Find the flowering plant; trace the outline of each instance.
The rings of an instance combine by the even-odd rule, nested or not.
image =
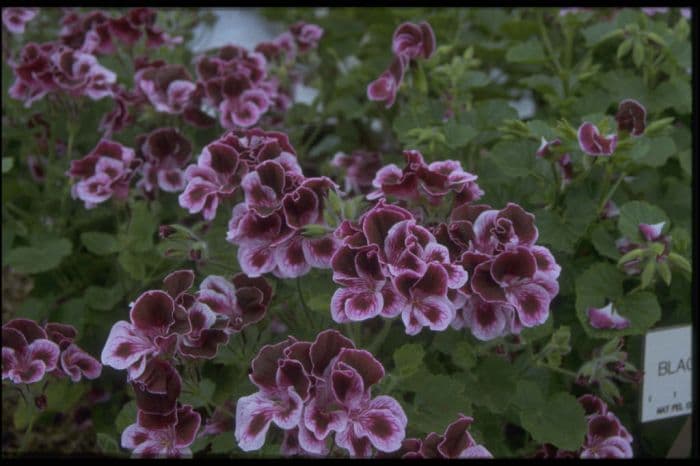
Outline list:
[[[230,40],[198,46],[229,12],[145,8],[91,9],[3,7],[2,233],[3,297],[2,353],[4,453],[18,455],[41,451],[140,457],[339,457],[448,458],[534,457],[618,458],[665,455],[681,425],[674,418],[652,426],[638,423],[641,341],[650,328],[690,322],[690,250],[691,116],[689,10],[669,8],[517,8],[405,9],[315,8],[261,9],[251,16],[279,32],[249,45]]]

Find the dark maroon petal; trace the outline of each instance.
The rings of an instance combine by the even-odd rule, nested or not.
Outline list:
[[[435,50],[436,46],[435,36],[432,28],[429,23],[423,21],[419,23],[422,34],[422,45],[423,49],[422,52],[423,58],[427,59],[431,57]]]
[[[338,357],[338,361],[342,361],[355,369],[361,375],[366,389],[377,383],[384,377],[384,369],[381,363],[369,352],[364,350],[347,348],[343,348]]]
[[[289,359],[293,359],[299,361],[302,365],[304,369],[307,373],[311,373],[312,367],[310,356],[310,352],[311,342],[296,342],[291,345],[285,348],[283,352],[285,357]]]
[[[607,406],[605,402],[601,399],[593,395],[589,394],[585,394],[578,398],[579,403],[581,404],[584,409],[585,414],[588,416],[595,413],[603,415],[607,413]]]
[[[578,140],[580,149],[586,154],[594,156],[611,156],[615,149],[617,144],[617,135],[602,136],[599,132],[598,128],[593,124],[589,122],[585,122],[578,128]]]
[[[631,99],[626,99],[620,102],[615,118],[617,122],[618,130],[628,132],[634,136],[639,136],[644,133],[646,125],[646,110],[642,104],[635,100]]]
[[[473,440],[467,431],[468,427],[473,423],[473,418],[460,414],[457,420],[452,423],[446,428],[443,441],[438,444],[437,450],[447,458],[458,458],[461,452],[474,444]]]
[[[471,287],[483,300],[490,302],[506,302],[506,297],[504,292],[500,285],[493,279],[491,272],[491,267],[494,261],[487,261],[478,265],[471,276]]]
[[[368,244],[376,244],[382,251],[384,248],[384,242],[387,235],[392,226],[400,221],[412,218],[412,216],[409,212],[402,208],[390,205],[386,205],[381,202],[365,215],[362,224],[362,229],[367,239]]]
[[[293,387],[297,394],[304,400],[306,399],[309,393],[310,380],[301,362],[289,359],[284,359],[278,361],[278,369],[276,375],[276,381],[277,387],[282,388]]]
[[[360,404],[364,396],[365,390],[362,377],[354,369],[344,370],[337,368],[331,371],[331,389],[335,398],[338,402],[349,410],[356,409]]]
[[[305,238],[302,244],[305,259],[307,263],[316,268],[329,268],[330,266],[333,255],[340,245],[340,241],[331,234],[318,238]]]
[[[21,333],[24,337],[27,343],[30,343],[35,340],[40,339],[46,339],[48,334],[35,322],[29,319],[20,318],[16,318],[3,325],[3,329],[14,329]]]
[[[184,405],[177,409],[177,423],[175,427],[175,446],[181,448],[188,447],[194,440],[201,423],[201,418],[200,414],[193,410],[190,405]]]
[[[411,289],[411,294],[417,296],[445,296],[447,293],[447,287],[448,277],[445,269],[438,264],[432,263],[428,265],[428,266],[423,276]]]
[[[534,215],[527,212],[518,205],[513,203],[508,203],[506,208],[503,209],[499,212],[498,217],[509,219],[512,223],[513,228],[519,240],[519,244],[531,245],[536,242],[538,235],[538,231],[534,223],[535,218]]]
[[[258,354],[253,360],[251,364],[252,370],[250,377],[251,381],[259,387],[265,389],[273,390],[276,386],[276,377],[278,365],[278,360],[284,356],[283,351],[296,341],[293,337],[289,337],[282,342],[272,345],[266,345],[262,347]]]
[[[162,334],[166,333],[169,328],[174,322],[174,304],[173,300],[167,293],[157,290],[152,290],[144,293],[136,300],[130,312],[131,320],[135,327],[147,331],[156,332]]]
[[[22,333],[16,329],[10,328],[3,326],[2,331],[2,348],[10,348],[17,352],[24,352],[28,346],[28,342]]]
[[[177,371],[169,362],[155,359],[149,362],[146,367],[142,376],[132,384],[136,397],[136,402],[139,409],[149,414],[165,415],[175,411],[176,403],[181,391],[181,379]]]
[[[323,376],[324,372],[331,360],[337,356],[343,348],[354,348],[355,346],[351,340],[345,337],[336,330],[325,330],[319,334],[310,348],[310,357],[313,369],[313,374],[319,376]]]
[[[284,214],[288,225],[293,228],[300,228],[306,225],[317,221],[319,214],[318,210],[319,206],[319,199],[313,191],[304,187],[299,187],[294,191],[285,195],[283,199]]]
[[[164,289],[174,300],[183,293],[189,290],[193,285],[195,276],[193,271],[188,269],[171,272],[163,281],[164,285]]]
[[[495,281],[501,284],[508,284],[520,279],[531,278],[535,273],[537,269],[536,259],[528,249],[523,247],[518,248],[504,252],[498,255],[491,265],[491,273]]]

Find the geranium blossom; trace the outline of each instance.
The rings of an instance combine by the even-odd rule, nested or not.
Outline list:
[[[10,8],[2,8],[2,20],[7,30],[14,34],[23,34],[25,30],[25,25],[30,21],[35,18],[39,12],[39,8],[33,8],[14,7]]]
[[[253,361],[250,379],[260,390],[256,393],[239,399],[236,408],[236,425],[235,434],[240,448],[246,451],[260,449],[264,443],[267,432],[272,423],[285,431],[284,453],[322,455],[328,453],[328,439],[332,436],[338,446],[347,450],[352,457],[371,457],[373,447],[379,451],[390,452],[398,449],[405,435],[407,419],[400,405],[393,398],[386,396],[371,397],[371,387],[380,381],[384,374],[383,366],[368,352],[356,349],[351,341],[334,330],[327,330],[320,333],[314,342],[301,342],[291,337],[275,345],[265,345]]]
[[[151,192],[158,188],[167,192],[178,192],[185,188],[184,167],[190,159],[192,147],[190,142],[175,128],[158,128],[147,134],[140,136],[137,140],[137,155],[146,161],[141,168],[143,177],[139,184],[146,192]]]
[[[594,156],[609,156],[613,154],[617,145],[617,135],[613,134],[605,136],[601,135],[598,129],[593,123],[585,122],[578,128],[578,140],[580,149],[586,154]]]
[[[607,305],[601,308],[596,308],[592,307],[587,310],[587,315],[591,326],[598,329],[617,329],[619,330],[624,329],[630,326],[630,320],[618,314],[618,313],[613,307],[613,303],[608,303]]]
[[[59,361],[60,349],[58,345],[47,338],[46,331],[33,321],[26,319],[13,319],[2,326],[2,380],[8,379],[15,384],[30,384],[40,381],[46,373],[55,369]]]
[[[639,136],[643,134],[646,126],[646,110],[642,104],[633,99],[627,99],[620,102],[615,118],[618,126],[618,130],[627,132],[634,136]]]

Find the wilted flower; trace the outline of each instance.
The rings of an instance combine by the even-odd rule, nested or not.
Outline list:
[[[427,59],[431,57],[435,50],[436,45],[434,32],[427,22],[423,21],[417,24],[407,22],[400,25],[394,32],[392,43],[392,51],[398,56],[404,56],[409,59],[422,58]]]
[[[592,307],[588,308],[587,313],[590,325],[594,328],[599,329],[615,329],[620,330],[629,327],[630,323],[629,319],[622,316],[614,309],[612,303],[607,303],[609,304],[601,308],[596,308]]]
[[[578,129],[578,138],[579,146],[584,153],[594,156],[609,156],[613,154],[617,145],[617,135],[613,134],[606,136],[602,136],[596,126],[592,123],[588,122],[584,122]]]
[[[620,102],[617,113],[615,117],[619,131],[625,131],[629,133],[633,136],[639,136],[643,134],[646,126],[646,110],[642,104],[635,100],[631,99],[627,99]]]

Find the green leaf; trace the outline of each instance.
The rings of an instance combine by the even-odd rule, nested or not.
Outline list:
[[[618,227],[621,233],[632,241],[642,242],[644,239],[639,231],[639,225],[643,223],[648,224],[656,224],[661,222],[668,222],[668,219],[663,210],[658,207],[642,201],[630,201],[620,207],[620,215],[618,219]]]
[[[519,43],[508,49],[505,57],[507,62],[518,63],[525,63],[532,64],[545,62],[547,58],[543,48],[539,41],[535,39],[531,39],[527,41]]]
[[[393,355],[394,362],[399,375],[402,377],[410,376],[416,373],[423,364],[424,351],[422,346],[420,344],[411,343],[403,345],[396,350]]]
[[[653,259],[649,259],[646,263],[640,277],[641,282],[641,286],[643,289],[648,288],[652,281],[654,277],[656,270],[656,261]]]
[[[39,246],[23,247],[19,247],[11,250],[6,258],[6,263],[11,266],[19,273],[32,274],[44,272],[56,268],[66,256],[70,255],[72,248],[71,242],[65,238],[56,238],[43,242]]]
[[[634,65],[639,68],[643,64],[644,60],[644,44],[640,41],[635,41],[632,53]]]
[[[681,168],[686,175],[692,176],[692,153],[690,149],[688,149],[678,153],[678,157]]]
[[[632,39],[631,38],[627,38],[618,46],[617,53],[616,55],[618,60],[622,59],[623,57],[629,53],[632,47],[633,43]]]
[[[121,452],[119,445],[114,437],[108,434],[99,431],[96,435],[96,441],[98,449],[101,453],[110,454],[120,454]]]
[[[543,402],[541,396],[532,393],[536,384],[532,383],[524,388],[521,381],[518,385],[518,395],[530,401],[529,405],[521,407],[520,416],[522,427],[526,429],[538,443],[550,443],[563,450],[576,451],[583,443],[587,427],[584,410],[573,395],[564,392],[556,393],[545,402]]]
[[[13,168],[14,164],[14,158],[10,157],[3,157],[2,160],[2,174],[6,174],[7,173]]]
[[[454,349],[452,353],[452,362],[463,370],[468,371],[474,367],[476,363],[476,353],[475,348],[466,341],[460,341]]]
[[[84,297],[87,305],[94,309],[104,311],[110,311],[117,305],[124,295],[121,285],[118,284],[110,288],[97,286],[89,286],[85,291]]]
[[[45,393],[47,400],[45,411],[50,412],[68,412],[77,404],[81,401],[88,388],[88,384],[76,384],[67,379],[53,381],[47,387]]]
[[[630,335],[643,334],[654,325],[658,322],[661,317],[661,308],[656,297],[653,293],[646,291],[638,291],[627,295],[617,301],[615,306],[620,314],[630,320],[630,327],[620,332],[610,332],[619,335]]]
[[[468,125],[460,124],[452,118],[446,123],[444,127],[445,141],[448,147],[455,149],[466,145],[476,136],[477,132],[474,128]]]
[[[594,329],[588,324],[587,310],[591,307],[599,308],[605,306],[610,300],[614,301],[622,297],[623,293],[623,288],[622,284],[624,277],[622,273],[614,266],[608,263],[601,262],[593,265],[576,278],[576,309],[578,317],[584,328],[590,334],[596,334]]]
[[[487,407],[494,412],[501,413],[505,411],[513,395],[513,386],[518,375],[512,364],[499,357],[487,356],[479,363],[474,372],[477,379],[473,385],[468,386],[467,395],[472,398],[474,403]]]
[[[127,250],[123,250],[118,257],[118,261],[122,268],[135,280],[141,280],[145,278],[145,268],[144,259],[138,255]]]
[[[656,135],[660,133],[667,128],[674,122],[676,118],[672,117],[662,118],[663,119],[656,120],[648,125],[645,129],[644,133],[647,137],[651,137]]]
[[[597,224],[593,229],[591,233],[591,240],[594,247],[601,256],[617,261],[620,256],[620,254],[615,245],[615,239],[605,226],[601,224]]]
[[[587,47],[592,47],[612,37],[610,34],[616,32],[617,26],[612,22],[601,21],[591,26],[585,28],[581,30],[581,33],[584,37]],[[623,31],[619,30],[621,34]]]
[[[537,144],[532,141],[501,141],[490,150],[489,157],[500,169],[504,176],[511,178],[520,177],[529,177],[535,170],[535,164],[539,162],[548,163],[534,156],[537,149]]]
[[[97,232],[83,232],[80,236],[81,241],[88,251],[96,255],[107,255],[115,253],[119,251],[119,245],[115,236],[109,233]]]
[[[653,138],[649,138],[649,148],[646,154],[637,162],[653,167],[660,167],[664,165],[670,156],[675,154],[677,150],[674,140],[666,135],[661,137]]]
[[[664,281],[667,286],[670,286],[672,278],[672,276],[671,271],[667,262],[660,262],[656,264],[660,275]]]
[[[692,273],[692,268],[689,262],[682,256],[676,253],[672,252],[669,255],[669,261],[675,266],[688,273]]]
[[[121,432],[127,427],[132,424],[136,423],[137,409],[136,402],[135,400],[131,400],[123,406],[115,419],[115,427],[117,432]]]
[[[153,240],[157,225],[156,217],[150,212],[147,203],[139,201],[134,203],[132,209],[132,213],[126,240],[128,249],[134,252],[147,252],[153,248]]]
[[[180,399],[183,403],[190,404],[195,408],[199,408],[204,406],[211,402],[217,385],[211,380],[203,378],[194,391],[189,391],[183,390]]]

